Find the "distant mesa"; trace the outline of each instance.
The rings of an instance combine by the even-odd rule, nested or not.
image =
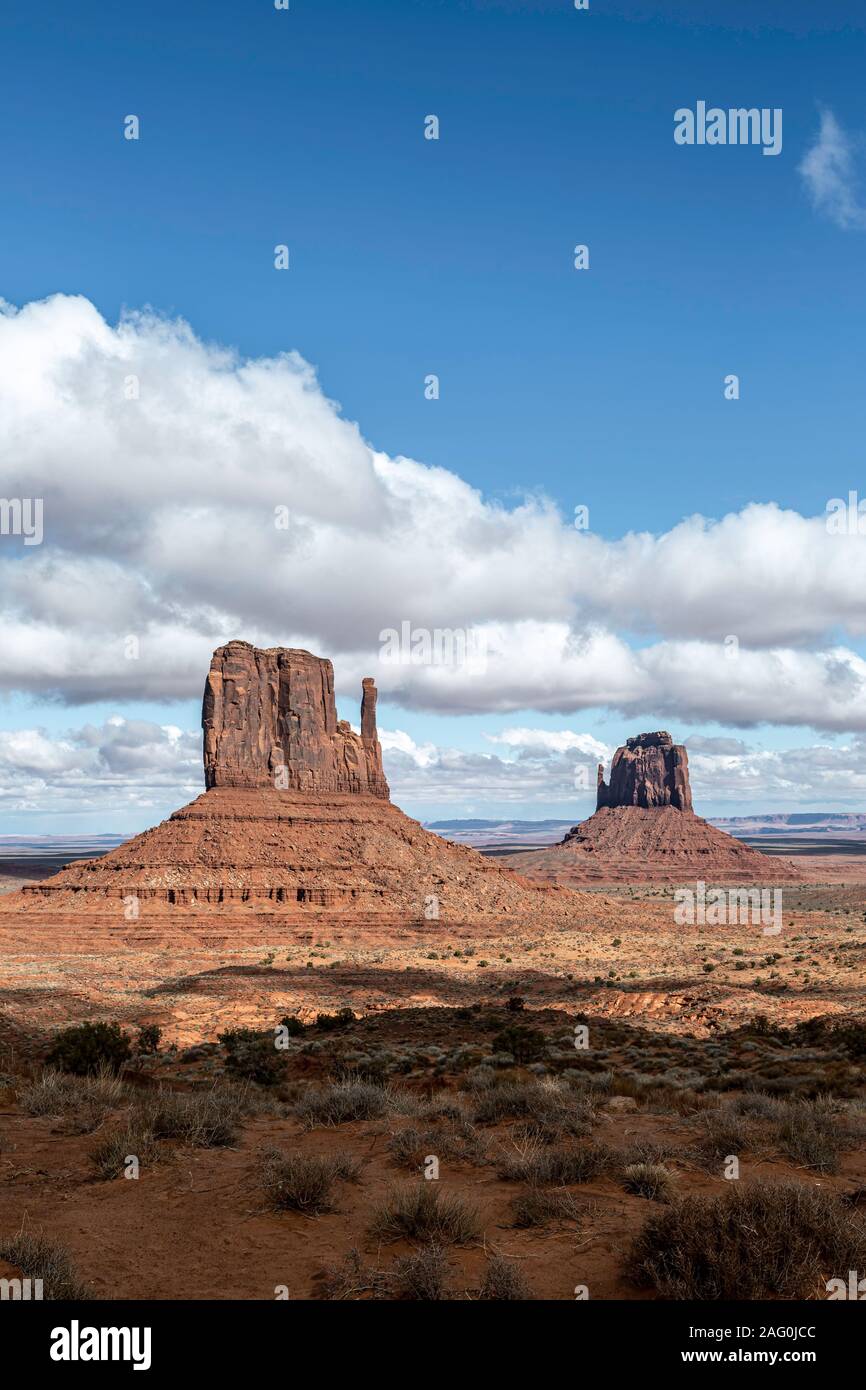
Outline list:
[[[590,883],[666,882],[683,884],[700,879],[712,883],[728,883],[744,886],[800,880],[800,875],[790,860],[761,853],[728,835],[694,813],[686,748],[675,744],[669,732],[659,731],[631,737],[613,756],[609,783],[605,781],[603,764],[598,767],[597,812],[570,830],[559,846],[504,856],[499,860],[540,881],[574,887]]]
[[[603,807],[637,806],[647,808],[671,805],[682,812],[693,810],[686,748],[681,745],[675,745],[669,732],[643,733],[627,740],[626,745],[617,749],[612,761],[610,784],[605,783],[603,763],[598,766],[597,810]]]
[[[574,894],[532,884],[467,847],[449,842],[420,826],[391,803],[376,726],[376,689],[372,678],[363,679],[359,734],[337,717],[332,663],[301,649],[260,648],[236,639],[215,651],[205,685],[202,716],[205,792],[165,821],[97,859],[78,859],[53,877],[0,898],[0,913],[27,912],[46,924],[66,921],[139,930],[161,925],[233,926],[244,922],[306,924],[319,913],[348,913],[352,926],[415,923],[434,929],[439,918],[449,922],[480,919],[571,920],[581,903]]]

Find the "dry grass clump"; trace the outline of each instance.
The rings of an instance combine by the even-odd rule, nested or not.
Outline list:
[[[494,1254],[489,1258],[484,1280],[478,1295],[481,1300],[512,1301],[525,1301],[532,1298],[532,1293],[522,1273],[514,1264],[498,1254]]]
[[[443,1192],[437,1182],[422,1180],[417,1186],[393,1189],[374,1213],[369,1234],[383,1241],[405,1239],[443,1244],[465,1245],[476,1239],[479,1233],[479,1215],[477,1209],[456,1195]]]
[[[274,1209],[298,1211],[308,1215],[314,1215],[333,1210],[333,1188],[336,1181],[357,1180],[361,1165],[348,1155],[322,1156],[297,1153],[287,1155],[272,1147],[263,1152],[262,1184]]]
[[[347,1078],[323,1087],[311,1087],[295,1106],[295,1116],[306,1128],[311,1129],[320,1126],[335,1126],[352,1121],[380,1118],[391,1106],[391,1095],[384,1087],[354,1078]]]
[[[67,1250],[60,1244],[49,1239],[42,1234],[20,1232],[12,1237],[0,1238],[0,1258],[17,1268],[28,1278],[43,1280],[43,1299],[52,1301],[67,1300],[81,1301],[90,1299],[94,1296],[76,1274]]]
[[[825,1096],[809,1099],[783,1100],[758,1093],[727,1101],[701,1115],[696,1122],[699,1134],[696,1150],[704,1162],[713,1164],[730,1155],[741,1155],[745,1150],[764,1156],[774,1152],[801,1166],[823,1174],[838,1171],[841,1154],[854,1138],[853,1133],[846,1127],[837,1102]]]
[[[18,1093],[18,1102],[27,1113],[34,1116],[60,1117],[64,1122],[63,1128],[70,1133],[90,1133],[102,1123],[108,1113],[122,1105],[128,1098],[128,1089],[112,1069],[103,1066],[96,1074],[80,1076],[53,1069],[44,1070],[38,1079],[22,1087]]]
[[[587,1182],[607,1171],[615,1164],[615,1156],[605,1144],[593,1143],[573,1148],[541,1148],[530,1146],[502,1159],[497,1169],[498,1176],[507,1181],[518,1181],[540,1186],[563,1186]]]
[[[150,1130],[155,1139],[176,1138],[194,1147],[210,1148],[230,1146],[237,1140],[240,1129],[240,1121],[247,1112],[246,1093],[242,1087],[222,1087],[203,1092],[180,1093],[161,1090],[145,1099],[137,1110],[141,1123]]]
[[[149,1127],[132,1120],[120,1130],[104,1136],[89,1150],[89,1156],[102,1180],[109,1180],[119,1177],[125,1171],[129,1158],[134,1157],[142,1164],[160,1159],[160,1149],[153,1132]]]
[[[443,1248],[435,1242],[431,1242],[419,1250],[398,1260],[388,1272],[364,1264],[357,1249],[352,1249],[340,1264],[330,1266],[324,1271],[323,1295],[326,1300],[348,1301],[353,1300],[392,1300],[441,1301],[447,1298],[446,1285],[448,1267]]]
[[[441,1301],[447,1298],[446,1283],[448,1264],[442,1247],[434,1242],[425,1247],[397,1261],[392,1271],[388,1273],[388,1296],[394,1299],[421,1301]]]
[[[696,1117],[695,1126],[698,1135],[695,1147],[696,1156],[706,1165],[712,1167],[731,1156],[738,1156],[747,1151],[753,1151],[762,1140],[766,1143],[769,1136],[769,1129],[766,1122],[741,1113],[728,1101],[714,1108],[706,1111]]]
[[[568,1190],[533,1187],[528,1187],[512,1199],[511,1206],[513,1225],[519,1228],[530,1228],[543,1227],[553,1222],[562,1220],[579,1221],[587,1214],[586,1206],[580,1204]]]
[[[815,1099],[790,1102],[782,1107],[782,1113],[776,1126],[775,1137],[782,1154],[796,1164],[824,1174],[836,1173],[839,1169],[841,1156],[850,1139],[840,1119],[838,1108],[834,1102],[823,1096]]]
[[[485,1141],[472,1124],[462,1120],[422,1131],[415,1126],[409,1126],[393,1134],[388,1143],[389,1151],[399,1165],[413,1169],[421,1168],[429,1156],[434,1156],[440,1160],[450,1160],[454,1162],[482,1163],[486,1160],[487,1146]]]
[[[626,1191],[634,1195],[664,1202],[670,1201],[675,1193],[674,1176],[670,1169],[661,1164],[642,1162],[626,1165],[622,1172],[622,1183]]]
[[[630,1248],[627,1270],[638,1285],[655,1288],[663,1297],[675,1299],[727,1300],[792,1299],[813,1296],[829,1277],[866,1267],[866,1222],[837,1197],[821,1189],[802,1185],[735,1185],[721,1196],[689,1196],[652,1214]]]
[[[507,1120],[525,1121],[543,1142],[553,1142],[568,1137],[583,1137],[589,1133],[596,1117],[594,1107],[585,1096],[555,1084],[533,1083],[503,1083],[475,1092],[474,1122],[478,1124],[495,1124]]]

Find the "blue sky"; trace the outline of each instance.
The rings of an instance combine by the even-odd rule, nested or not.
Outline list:
[[[561,0],[404,0],[404,4],[293,0],[287,13],[267,3],[152,3],[144,8],[89,3],[45,8],[10,1],[2,9],[0,295],[17,307],[56,293],[84,295],[108,322],[143,306],[186,319],[198,337],[258,359],[294,349],[316,368],[322,388],[375,449],[443,468],[510,509],[528,492],[549,497],[566,518],[586,503],[594,535],[614,541],[633,531],[666,532],[695,511],[710,519],[769,501],[813,518],[831,497],[861,484],[866,399],[862,390],[864,231],[817,212],[798,168],[828,107],[859,153],[866,125],[866,23],[858,4],[762,3],[715,6],[712,24],[696,16],[694,3],[626,4],[592,0],[586,13]],[[584,704],[578,714],[541,706],[454,713],[384,700],[379,723],[436,746],[489,752],[488,736],[509,727],[581,730],[612,746],[637,729],[632,713]],[[8,731],[38,726],[53,734],[116,714],[194,728],[197,702],[110,696],[71,707],[30,692],[7,695],[0,721]],[[773,159],[750,147],[676,147],[672,112],[701,98],[712,105],[783,108],[783,152]],[[809,724],[763,722],[746,734],[730,720],[689,718],[674,733],[740,738],[769,750],[805,748],[817,738]],[[404,803],[416,815],[484,814],[480,795],[443,801],[419,787]],[[52,828],[52,811],[40,800],[0,808],[0,830]],[[561,801],[496,801],[493,813],[568,814]],[[704,810],[761,809],[754,796],[715,798],[707,785]],[[111,817],[136,830],[151,812],[112,805]],[[76,827],[110,831],[97,802]],[[274,274],[273,246],[289,244],[291,272]],[[590,245],[591,270],[573,270],[572,246]],[[126,114],[140,115],[141,140],[121,138]],[[741,399],[724,400],[723,377],[739,374]],[[422,139],[426,114],[440,117],[440,140]],[[441,399],[424,400],[423,379],[438,374]],[[839,726],[820,735],[827,747],[846,742]],[[847,648],[862,655],[861,632],[848,629]],[[635,648],[651,638],[619,628]]]

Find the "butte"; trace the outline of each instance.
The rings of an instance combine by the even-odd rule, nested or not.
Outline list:
[[[437,919],[450,923],[487,921],[493,924],[573,921],[585,906],[577,894],[527,881],[467,847],[448,842],[421,827],[391,803],[376,726],[376,691],[372,679],[364,679],[359,734],[337,717],[332,663],[300,649],[259,649],[244,641],[233,641],[215,651],[204,690],[203,712],[205,792],[160,824],[97,859],[74,861],[53,877],[0,898],[0,919],[7,925],[119,928],[136,940],[150,928],[216,930],[218,935],[242,926],[310,928],[337,917],[347,929],[415,924],[435,930]]]
[[[669,732],[652,732],[631,738],[613,754],[609,784],[605,783],[603,764],[598,767],[597,807],[594,815],[571,829],[560,844],[548,849],[504,856],[499,860],[543,882],[570,886],[644,882],[677,883],[699,880],[744,886],[800,881],[800,874],[790,861],[754,850],[710,824],[693,811],[686,747],[674,744]]]

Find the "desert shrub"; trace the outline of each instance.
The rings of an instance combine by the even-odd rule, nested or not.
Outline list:
[[[416,1103],[412,1113],[414,1117],[429,1121],[451,1121],[467,1123],[464,1108],[459,1097],[446,1092],[429,1098],[420,1097],[414,1098]]]
[[[123,1103],[127,1094],[127,1089],[119,1077],[110,1069],[104,1067],[91,1076],[78,1076],[52,1069],[44,1071],[40,1077],[22,1088],[18,1095],[18,1100],[24,1110],[35,1116],[44,1115],[63,1118],[67,1132],[88,1133],[97,1128],[109,1112]]]
[[[797,1185],[734,1185],[723,1196],[689,1196],[652,1214],[631,1246],[626,1264],[630,1275],[639,1285],[655,1288],[662,1296],[673,1299],[730,1300],[791,1299],[813,1296],[829,1275],[866,1267],[866,1223],[835,1196],[819,1188]]]
[[[262,1183],[272,1205],[279,1210],[294,1210],[314,1215],[333,1209],[332,1189],[337,1180],[356,1180],[361,1166],[348,1155],[324,1156],[296,1153],[287,1155],[272,1147],[263,1153]]]
[[[226,1052],[225,1066],[228,1073],[238,1079],[253,1082],[259,1085],[272,1085],[279,1081],[284,1070],[284,1060],[275,1046],[275,1035],[271,1032],[264,1032],[248,1029],[233,1029],[218,1035],[218,1039]]]
[[[515,1301],[525,1301],[533,1297],[524,1277],[516,1265],[498,1254],[494,1254],[489,1258],[484,1279],[479,1294],[480,1300]]]
[[[285,1028],[289,1036],[301,1036],[305,1031],[305,1026],[301,1020],[295,1015],[288,1015],[283,1017],[280,1021],[281,1026]]]
[[[43,1298],[50,1301],[69,1300],[81,1301],[90,1299],[94,1296],[76,1274],[67,1250],[60,1244],[49,1239],[42,1234],[20,1232],[14,1236],[0,1239],[0,1258],[19,1269],[25,1277],[43,1280]]]
[[[666,1160],[672,1157],[678,1151],[671,1145],[654,1141],[640,1140],[627,1145],[616,1153],[621,1169],[634,1164],[664,1164]]]
[[[424,1301],[443,1301],[446,1297],[446,1282],[448,1266],[444,1251],[439,1244],[432,1242],[420,1250],[398,1260],[386,1277],[388,1296],[397,1299]]]
[[[329,1300],[411,1300],[440,1301],[446,1297],[445,1288],[447,1265],[443,1249],[435,1242],[430,1242],[421,1249],[396,1261],[392,1268],[386,1271],[364,1264],[357,1249],[352,1249],[340,1264],[327,1267],[323,1278],[323,1296]]]
[[[547,1143],[566,1136],[578,1137],[588,1133],[595,1115],[592,1107],[583,1099],[572,1092],[537,1083],[507,1083],[485,1088],[475,1094],[474,1122],[482,1124],[494,1124],[506,1119],[523,1120],[530,1123]]]
[[[102,1180],[112,1180],[124,1173],[128,1157],[133,1156],[143,1163],[149,1160],[154,1161],[159,1157],[159,1148],[151,1129],[144,1125],[132,1121],[119,1131],[104,1136],[90,1149],[89,1156]]]
[[[141,1026],[138,1031],[138,1036],[136,1042],[136,1051],[140,1056],[155,1055],[158,1051],[162,1033],[160,1028],[155,1024]]]
[[[699,1115],[695,1123],[697,1134],[696,1149],[699,1157],[707,1163],[711,1164],[722,1160],[730,1155],[741,1155],[744,1151],[753,1149],[761,1131],[759,1125],[753,1116],[740,1114],[731,1104],[725,1103]]]
[[[388,1143],[389,1151],[399,1165],[412,1168],[419,1168],[429,1155],[458,1162],[483,1163],[486,1153],[486,1143],[475,1127],[464,1120],[443,1125],[434,1129],[421,1130],[414,1126],[409,1126],[393,1134]]]
[[[525,1002],[524,998],[520,996],[512,996],[507,1000],[506,1007],[509,1012],[522,1012],[524,1008]]]
[[[443,1192],[438,1183],[422,1181],[416,1186],[392,1190],[375,1212],[371,1223],[370,1232],[374,1237],[386,1241],[405,1239],[459,1245],[467,1244],[477,1237],[479,1229],[478,1211],[456,1195]]]
[[[822,1098],[814,1100],[799,1100],[784,1107],[776,1128],[776,1139],[782,1153],[793,1162],[821,1173],[830,1174],[837,1172],[847,1136],[831,1103]]]
[[[784,1104],[778,1098],[756,1090],[731,1099],[728,1104],[731,1110],[740,1115],[750,1116],[761,1120],[778,1121],[784,1113]]]
[[[653,1163],[636,1163],[625,1166],[622,1173],[623,1186],[627,1192],[652,1200],[669,1201],[674,1194],[674,1183],[672,1171],[661,1164]]]
[[[545,1034],[538,1029],[522,1025],[510,1024],[499,1032],[491,1041],[495,1052],[511,1054],[517,1063],[521,1065],[538,1060],[543,1054],[546,1048]]]
[[[529,1187],[512,1199],[511,1206],[513,1225],[520,1228],[542,1227],[553,1221],[562,1220],[580,1220],[584,1210],[571,1193],[562,1190],[534,1187]]]
[[[351,1008],[346,1007],[339,1010],[334,1014],[318,1013],[315,1022],[315,1027],[320,1031],[324,1032],[341,1031],[357,1021],[356,1016]]]
[[[388,1298],[390,1285],[386,1272],[364,1264],[357,1249],[352,1248],[341,1263],[327,1266],[323,1271],[322,1284],[323,1297],[327,1300],[338,1301],[359,1300],[367,1296],[372,1299]]]
[[[346,1079],[324,1087],[312,1087],[301,1099],[295,1108],[295,1116],[307,1129],[319,1126],[334,1126],[352,1121],[380,1118],[389,1107],[390,1097],[385,1088],[363,1080]]]
[[[215,1089],[204,1092],[179,1093],[161,1090],[143,1100],[139,1110],[141,1122],[148,1127],[156,1139],[175,1138],[194,1147],[208,1148],[230,1146],[238,1137],[240,1122],[246,1108],[243,1090]]]
[[[117,1073],[131,1056],[132,1049],[129,1036],[123,1031],[118,1023],[86,1022],[63,1030],[57,1034],[47,1055],[48,1064],[77,1075],[93,1075],[104,1069]]]
[[[605,1145],[594,1143],[579,1147],[566,1149],[554,1148],[533,1149],[504,1158],[500,1163],[497,1170],[499,1178],[509,1181],[519,1181],[541,1186],[549,1185],[560,1186],[588,1182],[611,1168],[614,1163],[614,1157],[610,1149]]]

